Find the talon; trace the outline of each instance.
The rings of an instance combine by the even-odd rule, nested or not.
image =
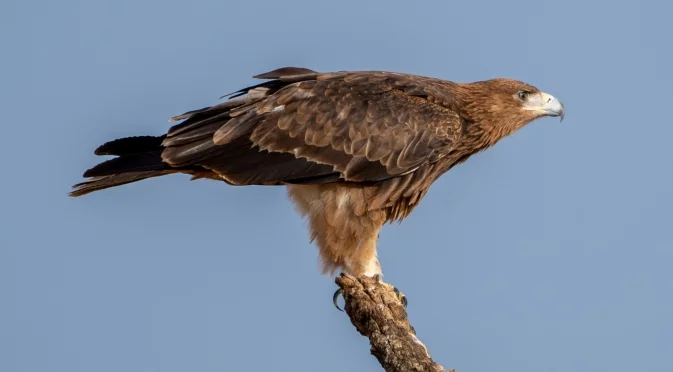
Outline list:
[[[406,308],[408,303],[407,299],[405,295],[401,293],[397,287],[393,287],[396,294],[405,308]]]
[[[333,303],[334,305],[338,310],[343,312],[343,311],[338,305],[338,298],[342,293],[342,289],[340,288],[336,290],[333,296]]]

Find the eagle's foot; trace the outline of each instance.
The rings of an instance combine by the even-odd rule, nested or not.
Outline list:
[[[408,303],[407,297],[398,289],[399,288],[393,286],[393,288],[400,301],[406,310]]]
[[[393,285],[383,282],[381,274],[375,274],[372,278],[376,279],[379,284],[392,287],[393,290],[404,307],[406,308],[408,304],[408,301],[405,295],[398,288]]]
[[[406,297],[403,292],[401,292],[398,288],[393,285],[383,282],[381,274],[377,274],[372,277],[377,281],[377,283],[383,286],[393,287],[392,288],[398,298],[404,307],[406,308],[408,304],[408,301]],[[336,308],[340,311],[345,311],[339,307],[338,302],[338,297],[343,294],[342,288],[338,288],[333,295],[333,303]],[[349,275],[347,274],[341,273],[342,276]]]
[[[334,305],[338,310],[343,312],[344,310],[339,307],[338,302],[338,297],[343,295],[343,290],[341,287],[334,292],[333,297],[333,303]],[[353,276],[348,274],[344,272],[341,272],[340,275],[341,277],[345,277],[347,276],[353,278],[355,278]]]

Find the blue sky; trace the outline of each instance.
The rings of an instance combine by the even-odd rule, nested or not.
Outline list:
[[[464,82],[505,76],[527,81],[565,101],[566,119],[541,119],[440,178],[411,217],[401,224],[384,227],[378,248],[386,279],[408,294],[411,321],[437,361],[460,372],[493,371],[673,371],[673,217],[673,124],[669,110],[673,96],[671,5],[662,2],[554,1],[424,1],[255,2],[147,0],[31,1],[5,0],[0,6],[2,139],[3,179],[0,190],[0,370],[13,372],[278,370],[283,371],[369,371],[379,369],[364,337],[358,335],[346,316],[332,307],[333,278],[320,275],[316,250],[281,188],[235,188],[211,181],[190,182],[187,176],[163,177],[75,199],[65,196],[84,170],[99,161],[91,152],[102,142],[122,136],[164,133],[173,115],[215,103],[218,97],[255,82],[250,76],[290,64],[320,71],[388,69]]]

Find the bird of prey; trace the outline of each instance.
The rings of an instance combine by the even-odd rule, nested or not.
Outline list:
[[[460,83],[410,74],[380,71],[346,71],[322,73],[303,68],[285,67],[253,77],[266,80],[230,94],[230,98],[216,105],[188,112],[170,119],[183,122],[174,125],[163,135],[120,138],[103,144],[94,151],[95,155],[116,155],[83,173],[88,179],[73,186],[71,197],[167,174],[184,173],[195,179],[213,179],[232,185],[284,185],[299,213],[308,220],[310,240],[316,242],[324,273],[340,272],[356,276],[381,276],[376,247],[379,231],[385,223],[405,219],[421,201],[435,180],[447,171],[538,118],[549,116],[564,118],[564,105],[560,100],[524,82],[503,78],[467,83]]]

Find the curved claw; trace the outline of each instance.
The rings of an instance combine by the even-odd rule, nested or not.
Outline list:
[[[408,301],[405,295],[400,292],[396,287],[394,287],[394,291],[400,300],[404,307],[405,308],[407,307],[408,303]]]
[[[344,310],[341,309],[338,305],[338,298],[342,293],[343,292],[341,288],[340,288],[336,290],[333,296],[333,303],[334,305],[338,310],[343,312]]]

